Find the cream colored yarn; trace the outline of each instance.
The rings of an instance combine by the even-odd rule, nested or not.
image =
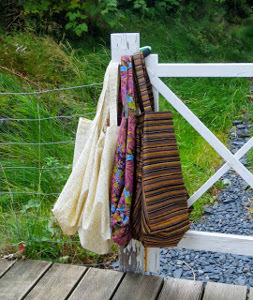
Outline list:
[[[76,134],[75,145],[73,160],[73,168],[75,167],[76,163],[77,162],[86,143],[89,137],[90,131],[91,133],[90,127],[92,123],[92,121],[91,120],[80,117],[79,119],[78,126]]]
[[[93,121],[88,120],[80,117],[77,131],[72,173],[63,189],[52,210],[52,211],[64,233],[70,235],[74,234],[78,231],[79,236],[82,247],[99,254],[104,254],[109,252],[112,244],[110,230],[109,193],[112,173],[113,163],[119,128],[117,125],[117,97],[119,78],[119,67],[118,63],[110,62],[105,74],[103,89],[99,98],[96,115]]]

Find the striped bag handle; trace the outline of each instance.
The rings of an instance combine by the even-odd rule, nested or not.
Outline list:
[[[138,52],[133,55],[133,58],[135,75],[137,83],[137,89],[139,96],[139,103],[141,111],[150,112],[154,111],[154,97],[152,88],[146,68],[143,54],[142,52]]]

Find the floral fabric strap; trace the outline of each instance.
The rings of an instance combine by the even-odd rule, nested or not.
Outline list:
[[[132,237],[130,222],[131,205],[133,196],[134,176],[134,166],[135,144],[135,125],[136,121],[135,112],[136,108],[135,103],[135,97],[132,66],[132,56],[122,56],[121,59],[120,75],[121,81],[121,97],[123,108],[124,106],[123,113],[127,110],[128,116],[122,115],[122,117],[115,155],[111,187],[111,206],[110,210],[111,230],[112,239],[119,245],[127,246]]]

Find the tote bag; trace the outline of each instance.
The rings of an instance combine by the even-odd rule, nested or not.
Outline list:
[[[133,195],[134,179],[134,167],[135,145],[135,125],[136,121],[135,114],[136,109],[135,102],[135,95],[133,79],[132,60],[132,56],[121,56],[121,63],[120,71],[121,81],[121,98],[123,107],[127,108],[123,113],[120,128],[115,155],[111,187],[111,230],[112,238],[118,245],[127,246],[132,237],[131,233],[130,214]],[[127,110],[127,118],[124,116]]]
[[[140,240],[145,247],[165,247],[176,246],[184,234],[189,228],[189,214],[187,206],[188,193],[184,185],[180,161],[173,124],[171,111],[154,112],[151,104],[153,101],[152,89],[145,66],[144,59],[142,53],[137,53],[133,57],[140,97],[140,105],[143,109],[143,113],[137,117],[136,142],[136,180],[137,184],[136,188],[135,199],[132,216],[133,232],[134,238]]]
[[[99,254],[109,253],[112,242],[110,234],[109,192],[113,165],[113,161],[119,129],[117,125],[117,96],[119,79],[118,68],[118,63],[110,62],[105,74],[103,89],[99,98],[96,115],[93,121],[82,119],[85,128],[89,127],[89,130],[84,129],[84,133],[83,137],[84,143],[82,151],[79,146],[75,147],[76,152],[74,156],[74,162],[72,172],[58,199],[57,200],[52,211],[64,233],[70,235],[74,234],[78,231],[79,236],[82,247]]]

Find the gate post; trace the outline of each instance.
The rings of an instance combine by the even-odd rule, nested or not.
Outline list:
[[[126,272],[144,273],[145,271],[150,272],[159,273],[160,267],[160,248],[144,248],[140,242],[132,239],[129,244],[126,248],[119,247],[119,262],[120,270]],[[118,62],[120,63],[121,56],[126,55],[132,55],[139,51],[140,45],[140,37],[139,33],[118,33],[116,34],[111,34],[111,55],[112,61]],[[150,55],[146,60],[147,67],[148,66],[159,59],[157,55]],[[154,89],[155,103],[155,107],[158,111],[158,91]]]

